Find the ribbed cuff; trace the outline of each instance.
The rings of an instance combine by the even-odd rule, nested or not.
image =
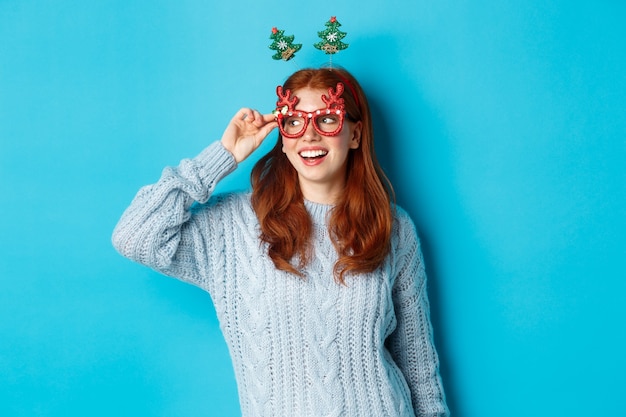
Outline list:
[[[227,150],[223,146],[220,141],[216,141],[206,148],[192,160],[199,166],[199,175],[202,182],[211,193],[219,181],[226,176],[235,170],[238,166],[233,155]]]

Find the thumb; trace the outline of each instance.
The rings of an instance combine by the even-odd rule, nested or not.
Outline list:
[[[268,123],[261,128],[260,127],[258,134],[260,142],[261,141],[262,141],[268,136],[270,132],[278,126],[277,122],[273,121],[269,123]]]

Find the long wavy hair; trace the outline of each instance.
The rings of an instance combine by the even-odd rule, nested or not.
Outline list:
[[[374,150],[371,115],[365,94],[356,79],[346,69],[330,68],[300,70],[289,77],[282,88],[293,91],[305,88],[327,90],[342,81],[345,88],[343,95],[348,121],[362,121],[361,146],[350,151],[347,161],[345,189],[340,199],[333,208],[329,220],[328,229],[339,258],[334,266],[335,279],[345,285],[345,274],[372,272],[380,266],[389,252],[393,218],[392,209],[393,189],[377,161]],[[252,204],[260,223],[261,230],[260,239],[268,244],[269,255],[278,269],[303,276],[301,271],[313,256],[310,243],[313,227],[311,219],[305,207],[297,173],[282,150],[282,138],[280,133],[275,147],[256,163],[251,173],[252,191]]]

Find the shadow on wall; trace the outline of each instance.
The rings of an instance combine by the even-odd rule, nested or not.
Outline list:
[[[430,234],[430,229],[425,225],[424,216],[420,216],[420,200],[428,197],[417,190],[399,186],[401,177],[413,174],[411,168],[395,161],[395,155],[402,151],[404,141],[413,140],[420,142],[424,137],[419,120],[426,116],[413,115],[412,121],[417,125],[413,128],[414,136],[410,138],[401,136],[390,121],[397,117],[403,118],[407,115],[390,114],[388,109],[394,108],[393,99],[387,96],[380,97],[376,94],[371,94],[368,90],[368,96],[374,127],[376,153],[379,161],[394,187],[398,204],[409,213],[416,225],[418,232],[428,274],[428,289],[431,308],[431,318],[435,335],[435,342],[441,362],[440,370],[443,381],[447,401],[451,414],[455,416],[463,416],[457,410],[456,398],[459,387],[456,381],[454,370],[449,367],[450,348],[442,334],[444,317],[441,299],[439,275],[436,260],[443,257],[434,255],[432,243],[433,239]],[[414,90],[404,93],[414,97],[420,97],[416,87],[412,87],[412,82],[401,74],[393,74],[388,77],[394,80],[408,90]],[[424,103],[416,103],[413,108],[405,111],[419,112],[424,107]],[[421,114],[427,114],[431,111],[425,111]]]

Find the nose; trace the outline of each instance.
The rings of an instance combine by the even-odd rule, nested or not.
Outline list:
[[[310,141],[316,141],[320,139],[320,136],[313,126],[314,120],[309,120],[309,122],[302,137],[303,140]]]

